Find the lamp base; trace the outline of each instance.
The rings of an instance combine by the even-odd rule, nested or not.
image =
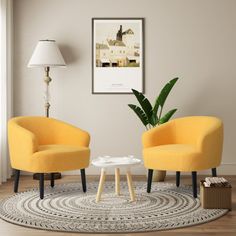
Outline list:
[[[54,179],[61,179],[62,177],[61,173],[54,173]],[[51,178],[50,173],[46,173],[44,176],[44,179],[47,180],[51,180]],[[33,179],[35,180],[39,180],[39,175],[40,177],[39,173],[35,173],[34,175],[33,173]]]

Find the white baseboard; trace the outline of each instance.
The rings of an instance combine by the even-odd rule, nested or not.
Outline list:
[[[236,163],[222,163],[220,167],[218,168],[216,169],[218,169],[218,173],[221,175],[236,175]]]

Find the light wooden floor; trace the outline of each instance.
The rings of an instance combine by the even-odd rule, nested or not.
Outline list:
[[[149,236],[160,235],[223,235],[236,235],[236,176],[227,176],[227,179],[232,183],[233,187],[233,210],[226,215],[219,219],[208,223],[192,227],[184,228],[176,230],[147,233],[127,234],[119,234],[122,235]],[[8,223],[0,219],[0,236],[39,236],[43,235],[48,236],[69,236],[78,235],[80,234],[61,233],[38,230],[22,227]],[[32,176],[22,176],[20,180],[20,186],[19,191],[26,190],[38,186],[38,181],[32,180]],[[13,181],[9,180],[8,182],[0,186],[0,198],[6,197],[12,194],[13,185]],[[56,183],[75,182],[80,182],[80,176],[66,176],[61,179],[56,181]],[[191,177],[183,176],[181,179],[181,183],[186,184],[191,184]],[[98,176],[88,176],[86,181],[93,181],[98,180]],[[172,176],[167,176],[166,182],[174,182],[175,178]],[[144,180],[147,178],[139,176],[135,176],[134,180]],[[197,179],[203,178],[203,175]],[[84,234],[85,236],[90,235],[88,234]]]

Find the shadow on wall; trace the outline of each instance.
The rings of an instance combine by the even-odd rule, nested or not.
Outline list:
[[[76,53],[74,49],[73,51],[73,48],[69,46],[64,44],[60,44],[59,47],[65,61],[67,65],[76,63],[79,59],[78,55]]]

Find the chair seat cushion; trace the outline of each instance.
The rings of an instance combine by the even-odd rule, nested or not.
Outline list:
[[[169,144],[167,145],[161,145],[143,149],[143,154],[145,167],[149,169],[167,170],[176,171],[193,171],[201,169],[201,166],[199,166],[200,162],[198,161],[200,157],[200,153],[196,148],[195,146],[186,144]]]
[[[73,146],[65,145],[43,145],[39,146],[38,151],[36,152],[32,155],[31,168],[36,172],[44,172],[42,173],[50,172],[54,172],[81,169],[88,167],[89,163],[90,149],[86,147]]]

